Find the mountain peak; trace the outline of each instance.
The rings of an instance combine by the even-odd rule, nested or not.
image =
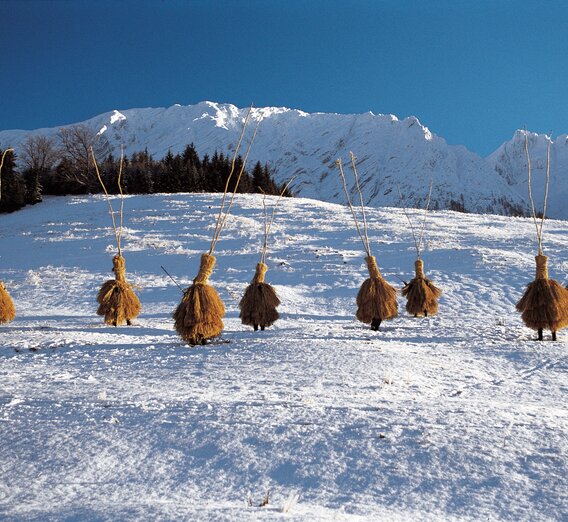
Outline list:
[[[117,122],[122,121],[127,119],[125,115],[115,109],[112,114],[110,118],[110,123],[111,125]]]

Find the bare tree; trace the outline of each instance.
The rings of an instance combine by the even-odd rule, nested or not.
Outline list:
[[[39,172],[43,172],[51,169],[55,164],[60,156],[54,139],[49,137],[39,135],[35,136],[30,135],[26,140],[21,147],[19,157],[23,168],[33,170]]]
[[[71,169],[64,169],[64,173],[68,181],[74,182],[85,187],[87,190],[92,191],[98,189],[98,182],[91,158],[91,146],[93,149],[95,157],[104,157],[110,153],[110,145],[106,139],[102,135],[98,134],[85,125],[75,125],[59,129],[58,136],[62,155],[72,167]]]

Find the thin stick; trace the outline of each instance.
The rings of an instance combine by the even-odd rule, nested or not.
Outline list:
[[[120,208],[120,221],[118,238],[119,246],[119,250],[122,237],[123,227],[123,220],[124,200],[124,196],[122,188],[121,181],[123,170],[123,159],[124,157],[123,146],[121,143],[121,154],[119,167],[118,180],[118,186],[120,194],[121,201]]]
[[[262,204],[263,202],[264,224],[264,237],[263,246],[261,252],[260,262],[264,262],[264,254],[267,246],[268,236],[268,216],[266,202],[266,194],[262,188],[260,188],[263,195]]]
[[[256,126],[253,135],[246,152],[245,157],[236,181],[229,203],[225,212],[223,218],[216,234],[214,237],[209,253],[211,255],[220,237],[221,231],[223,230],[231,208],[243,173],[246,165],[251,148],[256,136],[262,118],[259,118]]]
[[[109,211],[111,218],[116,240],[117,244],[118,251],[118,255],[121,256],[120,241],[116,225],[113,208],[110,199],[108,192],[100,174],[92,146],[90,148],[93,161],[98,179],[102,187],[105,194],[105,197],[109,207]]]
[[[542,217],[540,226],[539,247],[539,251],[543,252],[542,251],[542,234],[545,217],[547,206],[548,195],[549,189],[550,165],[550,156],[551,140],[549,137],[548,141],[547,150],[546,179],[545,186],[545,193],[544,200]]]
[[[397,275],[396,274],[392,274],[392,275],[406,286],[408,283]]]
[[[218,230],[220,226],[221,221],[227,193],[230,181],[233,175],[237,156],[248,122],[253,107],[252,103],[251,105],[245,119],[241,133],[236,147],[234,153],[232,160],[230,172],[228,177],[226,181],[225,187],[217,220],[209,253],[211,255],[214,247],[215,239]]]
[[[0,163],[0,201],[2,196],[1,187],[1,173],[5,157],[8,152],[14,152],[14,149],[10,148],[7,148],[3,153]]]
[[[399,185],[397,185],[400,199],[404,213],[410,225],[414,243],[418,258],[420,258],[420,250],[415,231],[413,223],[408,213],[408,211],[406,207],[403,203],[403,198],[401,190]]]
[[[539,231],[536,218],[536,213],[534,201],[532,194],[531,181],[531,164],[529,151],[528,146],[528,133],[525,128],[525,152],[527,159],[528,186],[528,190],[529,198],[531,205],[532,215],[536,229],[537,239],[540,246]],[[541,254],[540,247],[539,248],[539,255]]]
[[[363,228],[366,242],[367,246],[367,251],[370,252],[370,245],[367,230],[367,223],[365,211],[363,201],[362,192],[359,183],[357,170],[355,164],[355,157],[353,153],[354,152],[350,152],[351,161],[355,179],[357,189],[359,194],[360,202],[361,209],[363,218]]]
[[[422,226],[419,238],[419,249],[418,258],[420,258],[420,254],[422,242],[423,240],[426,223],[431,197],[433,184],[433,180],[431,180],[430,183],[429,191],[427,199],[427,202],[424,211],[424,216],[422,224]]]
[[[547,162],[547,168],[545,192],[545,197],[543,215],[541,222],[541,227],[538,226],[534,201],[532,193],[531,180],[531,164],[528,146],[528,133],[525,128],[525,153],[527,158],[528,180],[528,192],[531,205],[533,221],[534,221],[536,231],[538,244],[538,255],[543,255],[542,246],[542,227],[544,223],[544,215],[546,208],[548,195],[549,173],[549,158],[550,142],[549,142]]]
[[[269,234],[274,220],[274,218],[275,212],[284,194],[288,188],[289,186],[294,180],[297,176],[298,175],[295,175],[288,181],[279,195],[277,200],[274,206],[273,206],[270,224],[269,224],[268,228],[268,232]]]
[[[421,229],[420,234],[417,239],[414,225],[411,219],[406,206],[404,205],[402,193],[399,185],[397,186],[401,203],[402,208],[407,219],[410,225],[414,243],[417,254],[417,258],[420,259],[422,243],[425,229],[426,221],[430,203],[433,183],[431,179],[427,201],[424,211],[424,215]]]
[[[269,235],[273,224],[276,210],[284,194],[292,182],[297,176],[296,174],[289,180],[282,190],[276,202],[273,207],[270,222],[266,227],[267,221],[267,217],[265,201],[265,194],[263,198],[263,203],[265,210],[265,238],[263,247],[261,255],[261,262],[264,263],[266,255]]]
[[[163,270],[166,274],[174,283],[180,290],[183,294],[184,290],[183,289],[177,282],[162,265],[160,265],[162,270]]]
[[[348,191],[346,183],[345,177],[342,166],[341,159],[338,159],[336,162],[339,168],[340,173],[342,181],[348,204],[352,214],[357,231],[361,240],[363,244],[364,249],[369,257],[371,254],[370,249],[366,243],[360,229],[358,222]]]

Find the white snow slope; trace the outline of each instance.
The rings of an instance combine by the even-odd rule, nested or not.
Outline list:
[[[513,306],[534,274],[534,225],[528,219],[434,211],[429,218],[424,259],[427,273],[444,291],[438,316],[420,319],[407,316],[400,297],[400,316],[374,332],[354,319],[356,293],[367,272],[347,207],[306,199],[287,199],[279,206],[269,255],[267,281],[274,284],[281,298],[281,320],[262,333],[240,325],[237,304],[254,271],[260,250],[262,199],[252,195],[238,196],[217,250],[217,265],[211,280],[227,306],[223,342],[191,349],[176,336],[171,317],[181,292],[160,269],[161,264],[185,287],[196,276],[200,253],[207,251],[220,195],[178,194],[127,197],[124,246],[129,279],[137,287],[144,310],[133,327],[109,327],[95,314],[97,289],[111,274],[113,243],[105,201],[99,197],[47,198],[43,204],[0,218],[0,278],[6,282],[19,311],[15,322],[0,327],[0,518],[12,520],[462,520],[566,520],[568,516],[568,379],[567,332],[560,332],[558,343],[533,341],[535,334],[523,326]],[[367,209],[373,251],[385,278],[398,287],[411,276],[415,253],[403,212],[398,209]],[[568,271],[568,223],[546,221],[545,250],[550,257],[550,274],[561,282]],[[258,506],[270,490],[268,506]]]
[[[350,150],[357,155],[365,199],[372,206],[400,206],[399,186],[404,196],[406,206],[422,206],[425,200],[429,183],[433,181],[432,207],[440,209],[456,208],[457,204],[472,212],[489,212],[509,215],[514,211],[526,212],[528,208],[526,186],[519,186],[526,177],[526,168],[520,168],[519,164],[484,159],[461,146],[448,145],[444,139],[433,134],[414,117],[400,120],[394,115],[309,113],[283,108],[254,108],[251,120],[252,126],[263,117],[251,155],[251,161],[269,162],[279,183],[286,181],[293,175],[298,175],[297,187],[300,195],[333,202],[345,203],[335,162],[340,157],[348,163]],[[111,111],[81,123],[100,135],[110,150],[117,154],[124,144],[126,155],[146,149],[157,158],[163,157],[168,151],[179,152],[190,143],[194,143],[200,155],[231,150],[236,146],[247,109],[213,102],[203,102],[193,105]],[[30,131],[0,131],[0,147],[13,146],[17,151],[28,135],[56,136],[59,128]],[[549,216],[556,218],[568,218],[568,209],[562,197],[568,188],[568,182],[559,179],[552,186]],[[553,163],[553,170],[560,173],[568,160],[561,164]],[[518,177],[519,181],[510,185],[511,176]]]

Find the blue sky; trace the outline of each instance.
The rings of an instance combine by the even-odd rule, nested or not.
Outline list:
[[[0,129],[49,127],[81,121],[108,110],[195,103],[205,100],[260,106],[285,106],[310,112],[391,113],[401,118],[412,115],[451,144],[462,144],[483,156],[491,152],[524,126],[536,132],[568,133],[568,2],[561,0],[311,0],[156,0],[152,1],[132,0],[0,0]]]

